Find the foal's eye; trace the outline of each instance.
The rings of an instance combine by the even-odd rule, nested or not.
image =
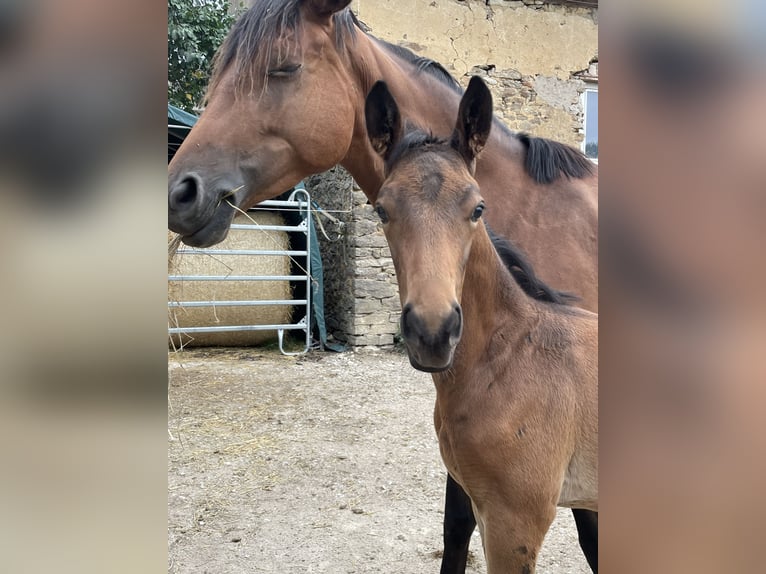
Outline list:
[[[380,219],[383,224],[387,223],[389,219],[387,214],[384,208],[379,205],[376,205],[375,210],[376,213]]]
[[[278,68],[271,69],[267,72],[269,77],[288,77],[294,74],[302,68],[302,64],[288,64]]]
[[[471,217],[471,221],[476,222],[480,219],[482,215],[485,208],[485,206],[483,202],[476,206],[476,207],[473,212]]]

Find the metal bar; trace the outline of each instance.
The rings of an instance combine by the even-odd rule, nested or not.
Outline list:
[[[306,299],[296,299],[292,300],[261,300],[239,301],[180,301],[168,302],[168,306],[176,308],[183,307],[203,307],[226,306],[256,306],[279,305],[293,305],[295,306],[308,304]]]
[[[275,256],[307,256],[309,252],[305,251],[279,250],[239,250],[217,249],[205,249],[184,248],[176,250],[178,254],[211,255],[252,255]]]
[[[305,324],[285,324],[263,325],[241,325],[213,327],[181,327],[169,328],[168,331],[171,334],[196,333],[225,332],[247,331],[264,330],[301,330],[305,329]]]
[[[250,211],[256,211],[263,207],[296,207],[296,203],[300,207],[307,207],[306,202],[304,201],[273,200],[265,200],[252,207],[247,210]]]
[[[168,275],[168,281],[308,281],[311,277],[302,275],[285,275],[263,276],[246,276],[232,275],[228,276],[188,275]]]
[[[306,312],[302,321],[305,325],[305,333],[306,335],[303,353],[307,353],[311,347],[311,324],[310,320],[311,308],[311,293],[313,285],[311,278],[311,256],[306,256],[306,273],[307,277],[306,292]],[[306,205],[306,215],[303,221],[305,229],[306,241],[306,251],[311,254],[311,238],[310,227],[311,219],[310,196],[304,188],[303,190],[297,190],[290,195],[291,199],[301,195],[305,197]],[[286,353],[283,348],[280,339],[280,352]]]
[[[232,224],[229,229],[256,230],[279,231],[294,231],[305,232],[303,224],[294,226],[284,225],[269,225],[247,224]]]

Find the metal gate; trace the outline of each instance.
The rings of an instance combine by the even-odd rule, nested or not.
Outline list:
[[[247,211],[256,211],[260,209],[286,209],[297,211],[301,217],[300,223],[293,225],[232,224],[231,228],[257,231],[264,230],[304,233],[306,240],[306,250],[272,250],[258,249],[248,250],[214,249],[178,248],[178,254],[236,255],[241,256],[271,256],[300,257],[305,258],[305,264],[299,267],[301,273],[294,275],[168,275],[169,281],[278,281],[305,282],[305,298],[299,299],[217,301],[168,301],[168,307],[243,306],[286,305],[297,307],[293,315],[300,317],[300,309],[304,310],[303,315],[297,322],[285,324],[243,325],[189,327],[169,327],[168,334],[178,334],[265,330],[277,330],[280,351],[286,355],[299,355],[307,352],[311,345],[311,270],[310,266],[311,236],[309,229],[311,213],[311,202],[309,194],[305,189],[299,188],[292,192],[287,200],[269,200],[261,202]],[[305,334],[305,342],[303,350],[298,352],[289,352],[284,349],[284,332],[291,330],[303,330]]]

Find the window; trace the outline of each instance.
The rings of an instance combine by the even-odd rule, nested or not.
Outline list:
[[[597,161],[598,157],[598,90],[589,88],[584,91],[583,96],[584,124],[584,131],[583,150],[586,156]]]

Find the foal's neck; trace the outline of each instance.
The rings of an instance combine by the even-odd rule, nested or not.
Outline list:
[[[461,340],[456,351],[454,368],[459,369],[463,364],[482,359],[498,333],[502,335],[502,346],[513,345],[514,341],[526,337],[538,319],[538,303],[528,296],[513,277],[495,249],[485,227],[482,223],[474,238],[466,267],[461,302],[463,312],[464,324]]]

